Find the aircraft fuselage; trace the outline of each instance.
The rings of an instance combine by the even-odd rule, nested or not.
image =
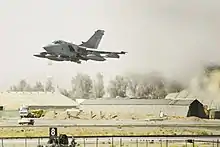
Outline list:
[[[47,53],[59,56],[59,55],[66,56],[74,58],[79,58],[79,59],[87,61],[88,60],[100,61],[104,61],[106,60],[105,58],[101,56],[96,54],[92,54],[86,55],[85,50],[85,48],[80,48],[79,46],[72,44],[50,44],[52,45],[48,45],[43,47],[47,52]]]
[[[42,47],[48,52],[46,53],[57,55],[62,55],[72,57],[76,56],[76,48],[75,50],[73,45],[63,44],[52,44]]]

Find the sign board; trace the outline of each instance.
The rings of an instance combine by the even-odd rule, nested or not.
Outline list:
[[[49,129],[49,136],[52,137],[56,137],[57,135],[57,128],[52,127],[50,128]]]

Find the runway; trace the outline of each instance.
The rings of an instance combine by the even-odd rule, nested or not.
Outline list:
[[[172,121],[168,120],[164,121],[158,121],[138,120],[61,120],[43,119],[35,119],[35,125],[32,127],[47,127],[51,126],[58,127],[120,127],[118,126],[125,127],[173,127],[207,127],[212,128],[210,127],[216,128],[214,127],[219,127],[219,121],[210,121],[205,123],[203,122],[193,122],[187,121],[187,123],[184,121]],[[8,120],[1,120],[0,125],[1,128],[11,127],[29,127],[31,126],[22,125],[18,125],[18,119],[12,119]]]

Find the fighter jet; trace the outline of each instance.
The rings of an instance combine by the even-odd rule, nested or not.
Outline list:
[[[59,61],[68,61],[75,62],[79,64],[80,64],[82,60],[85,61],[91,60],[96,61],[105,61],[107,57],[108,58],[120,58],[119,54],[124,54],[128,53],[123,51],[119,52],[115,52],[103,51],[97,50],[103,35],[105,31],[103,30],[97,30],[86,42],[82,41],[83,42],[79,45],[69,42],[62,40],[56,40],[49,44],[43,47],[46,51],[47,52],[42,52],[39,54],[34,55],[35,57],[46,58],[50,60]]]

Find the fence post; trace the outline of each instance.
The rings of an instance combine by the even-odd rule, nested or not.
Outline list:
[[[114,140],[112,136],[112,146],[114,146]]]
[[[98,147],[98,138],[96,138],[96,147]]]
[[[166,147],[168,147],[168,140],[166,140]]]
[[[146,147],[148,147],[148,140],[146,140]]]
[[[161,143],[161,147],[163,146],[163,143],[161,139],[160,141]]]
[[[219,147],[219,139],[217,139],[217,147]]]
[[[137,147],[138,147],[138,139],[137,137],[136,142]]]
[[[42,138],[38,138],[38,145],[40,145],[40,139]]]
[[[84,146],[85,147],[86,146],[85,139],[86,138],[83,138]]]
[[[3,138],[1,139],[2,141],[1,140],[2,143],[2,147],[4,147]]]
[[[27,147],[27,138],[25,138],[25,147]]]
[[[122,147],[122,138],[120,138],[120,147]]]

